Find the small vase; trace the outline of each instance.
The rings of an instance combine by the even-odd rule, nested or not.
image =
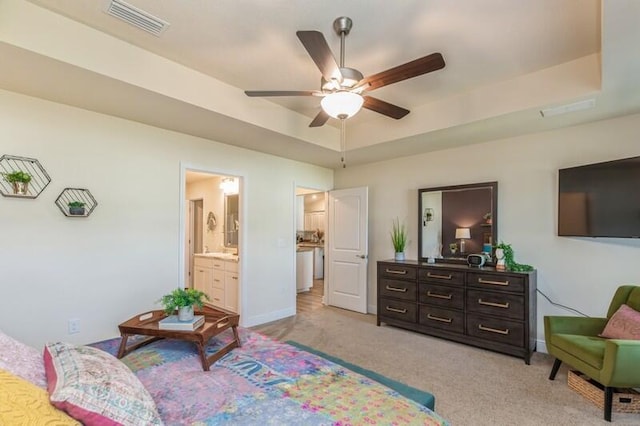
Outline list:
[[[27,195],[28,191],[28,182],[12,182],[13,192],[16,195]]]
[[[180,307],[178,310],[178,319],[179,321],[183,321],[185,322],[193,320],[194,316],[194,311],[193,306],[186,306],[184,307]]]
[[[506,268],[504,254],[504,250],[498,247],[495,251],[495,255],[497,260],[496,265],[496,269],[499,270],[505,270]]]
[[[404,261],[405,259],[405,253],[403,252],[396,252],[395,255],[395,260],[398,261]]]

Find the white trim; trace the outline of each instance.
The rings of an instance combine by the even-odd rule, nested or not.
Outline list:
[[[245,327],[250,327],[263,324],[274,321],[284,318],[290,317],[295,315],[295,306],[284,309],[278,311],[270,312],[266,314],[259,315],[244,319],[242,326]]]
[[[372,314],[377,315],[377,305],[375,304],[371,305],[368,305],[368,314]]]
[[[179,168],[179,180],[180,182],[179,193],[178,249],[178,273],[177,288],[185,287],[185,278],[184,274],[185,264],[185,206],[186,172],[189,171],[207,173],[220,176],[233,176],[239,179],[239,203],[240,207],[239,216],[240,227],[241,231],[239,237],[238,245],[239,267],[239,301],[238,312],[240,315],[240,325],[244,327],[247,323],[243,319],[244,306],[246,306],[244,284],[246,275],[244,271],[248,269],[248,262],[244,255],[244,251],[247,246],[247,232],[242,232],[245,228],[245,220],[249,206],[247,200],[246,193],[248,184],[246,176],[237,170],[213,169],[206,166],[180,161]]]
[[[548,353],[545,340],[537,339],[536,342],[536,352],[538,352],[548,354]]]

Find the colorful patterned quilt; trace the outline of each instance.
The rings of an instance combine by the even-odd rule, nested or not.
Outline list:
[[[121,359],[137,376],[152,395],[163,421],[168,425],[216,425],[220,424],[249,425],[442,425],[449,424],[429,409],[376,382],[325,359],[245,329],[239,328],[242,347],[235,349],[212,365],[209,372],[204,372],[193,343],[173,340],[161,340],[141,348]],[[231,329],[211,340],[208,352],[213,353],[232,339]],[[91,345],[115,355],[121,339],[117,338]]]

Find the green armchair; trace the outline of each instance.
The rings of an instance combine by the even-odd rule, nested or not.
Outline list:
[[[640,387],[640,341],[634,340],[608,339],[597,336],[603,331],[608,320],[619,308],[622,304],[626,304],[635,310],[640,311],[640,286],[625,285],[618,288],[610,304],[606,318],[577,317],[561,316],[544,316],[545,338],[548,353],[556,358],[550,374],[549,379],[553,381],[561,364],[564,362],[604,386],[604,419],[610,422],[614,388]]]

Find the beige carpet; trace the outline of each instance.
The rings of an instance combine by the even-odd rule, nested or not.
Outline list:
[[[567,387],[567,371],[564,364],[554,381],[547,380],[553,360],[547,354],[535,353],[529,366],[521,359],[467,346],[389,326],[376,327],[375,317],[329,307],[324,308],[253,328],[255,330],[280,340],[293,340],[423,390],[431,392],[436,397],[436,411],[455,425],[605,425],[602,411]],[[640,414],[623,414],[613,412],[613,425],[640,425]]]

